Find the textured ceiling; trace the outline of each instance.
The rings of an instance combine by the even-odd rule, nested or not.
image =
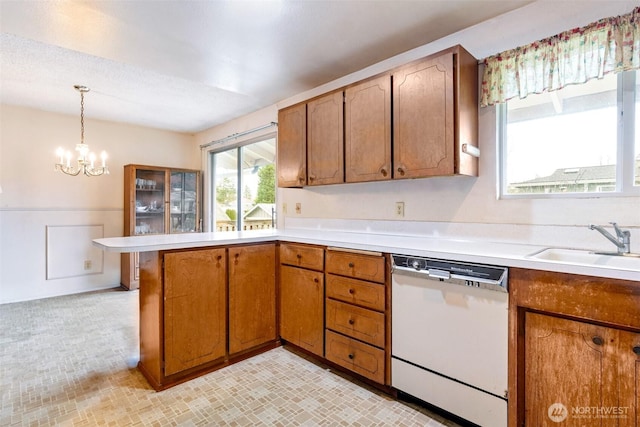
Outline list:
[[[77,115],[80,97],[72,85],[83,84],[92,90],[85,98],[86,116],[184,132],[197,132],[265,107],[393,56],[522,6],[532,1],[384,0],[307,0],[113,1],[24,1],[0,0],[0,102]]]

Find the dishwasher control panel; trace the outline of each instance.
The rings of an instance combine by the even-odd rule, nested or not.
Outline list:
[[[485,288],[503,292],[507,292],[507,286],[508,268],[504,267],[467,263],[406,255],[392,254],[393,266],[393,271],[427,276],[432,279],[436,279],[470,287]]]

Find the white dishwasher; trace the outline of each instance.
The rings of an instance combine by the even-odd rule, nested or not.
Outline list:
[[[508,315],[507,268],[394,254],[392,274],[392,387],[482,427],[501,427],[507,425],[507,373]]]

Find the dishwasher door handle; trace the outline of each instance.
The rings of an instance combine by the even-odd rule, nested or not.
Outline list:
[[[447,280],[451,278],[451,276],[450,272],[441,270],[433,269],[429,269],[428,272],[429,277],[439,279]]]

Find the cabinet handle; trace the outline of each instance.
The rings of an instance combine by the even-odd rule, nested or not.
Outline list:
[[[298,177],[298,180],[300,184],[303,184],[304,182],[304,177]]]
[[[640,355],[640,346],[634,346],[632,350],[633,350],[633,351],[636,355]]]
[[[350,318],[348,321],[348,322],[350,325],[354,325],[355,321],[355,320]]]
[[[312,280],[316,283],[319,283],[319,279],[317,277]]]
[[[351,268],[355,267],[354,266],[354,263],[352,262],[351,262],[347,265]]]
[[[216,259],[219,261],[223,258],[222,257],[221,255],[217,255]]]
[[[397,168],[398,173],[402,176],[404,176],[405,172],[404,168],[400,167]]]
[[[383,177],[386,177],[388,173],[386,168],[384,166],[380,171]]]
[[[355,356],[353,353],[350,353],[348,356],[348,358],[353,360]]]
[[[315,175],[309,175],[309,181],[311,181],[315,180],[316,176],[315,178]]]
[[[302,257],[302,255],[298,253],[299,254],[296,254],[297,259],[301,259]]]
[[[592,342],[596,345],[600,346],[604,344],[604,340],[603,338],[598,336],[594,336],[593,338],[592,336]]]
[[[352,288],[350,288],[348,292],[349,292],[349,294],[353,295],[355,292],[356,291]]]

